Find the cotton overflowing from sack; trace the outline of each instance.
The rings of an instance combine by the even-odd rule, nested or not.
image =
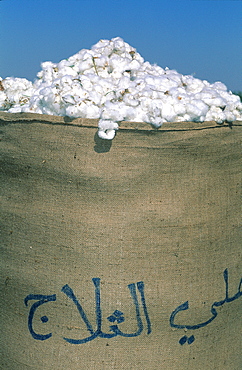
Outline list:
[[[5,370],[45,369],[96,370],[125,369],[150,370],[241,370],[241,364],[241,182],[241,123],[217,125],[213,122],[199,123],[166,123],[158,130],[153,130],[148,124],[130,123],[121,126],[114,140],[102,140],[97,133],[98,120],[81,119],[65,122],[64,117],[22,113],[13,114],[2,112],[0,116],[1,130],[1,290],[2,357],[0,367]]]
[[[99,119],[99,136],[104,139],[113,139],[121,121],[145,122],[159,128],[164,122],[173,122],[192,121],[196,122],[213,121],[220,123],[242,120],[242,104],[239,97],[235,95],[221,82],[210,83],[205,80],[200,80],[190,75],[183,75],[174,70],[164,69],[157,65],[152,65],[143,59],[141,55],[132,46],[117,37],[110,40],[101,40],[89,50],[84,49],[72,56],[57,63],[48,61],[41,64],[42,70],[37,74],[37,78],[34,83],[23,78],[8,77],[0,81],[0,110],[11,112],[27,112],[94,119]]]

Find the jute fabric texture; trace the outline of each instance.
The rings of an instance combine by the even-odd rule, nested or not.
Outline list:
[[[104,370],[114,369],[237,370],[241,369],[241,257],[241,124],[219,126],[211,122],[203,125],[195,123],[167,124],[157,131],[151,129],[144,124],[123,124],[112,142],[99,140],[97,136],[96,122],[89,120],[69,121],[59,117],[1,114],[1,121],[1,302],[2,348],[1,369],[17,370],[38,369],[87,369]]]

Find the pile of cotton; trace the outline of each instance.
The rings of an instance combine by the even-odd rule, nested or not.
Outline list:
[[[226,86],[220,82],[211,84],[204,80],[202,81],[189,75],[184,76],[176,71],[150,64],[144,60],[136,50],[118,37],[109,40],[101,40],[89,50],[84,49],[72,56],[57,63],[43,62],[34,84],[26,79],[12,78],[0,79],[0,110],[11,112],[30,112],[73,117],[92,118],[99,119],[99,137],[106,139],[112,139],[120,121],[145,122],[159,128],[164,122],[172,122],[191,121],[200,122],[213,120],[218,123],[229,122],[242,119],[242,105],[238,96],[227,90]]]

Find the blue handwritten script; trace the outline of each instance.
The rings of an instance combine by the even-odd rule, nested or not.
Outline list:
[[[145,326],[148,336],[152,331],[152,326],[147,307],[145,295],[145,287],[144,282],[133,283],[128,285],[129,292],[133,302],[137,327],[135,331],[130,333],[123,332],[119,327],[125,320],[124,314],[121,310],[116,310],[106,318],[112,325],[109,326],[109,332],[105,333],[102,329],[103,324],[103,320],[101,304],[101,299],[100,278],[93,278],[92,280],[94,287],[94,302],[96,321],[95,330],[87,315],[71,287],[67,284],[62,287],[61,292],[65,294],[73,303],[76,307],[85,326],[89,336],[79,339],[63,337],[64,340],[72,344],[83,344],[92,341],[98,337],[108,339],[119,336],[128,338],[137,337],[142,333]],[[181,312],[189,309],[189,302],[187,301],[178,306],[171,314],[169,321],[171,327],[179,329],[194,330],[202,328],[211,323],[218,315],[216,308],[233,301],[239,298],[242,294],[241,290],[242,282],[241,278],[237,292],[230,298],[229,293],[228,271],[226,268],[223,273],[225,284],[225,299],[213,302],[210,311],[212,316],[205,321],[194,325],[180,324],[175,323],[176,316]],[[30,333],[34,339],[43,341],[52,337],[52,333],[44,334],[39,334],[34,331],[33,326],[33,321],[35,313],[38,307],[46,303],[56,301],[57,299],[56,294],[50,295],[30,294],[24,298],[25,307],[28,306],[29,301],[35,301],[31,306],[28,317],[28,328]],[[188,336],[184,335],[179,341],[180,345],[187,343],[192,344],[195,339],[194,335]],[[43,316],[39,319],[44,323],[48,322],[48,316]]]
[[[102,318],[101,301],[100,282],[100,278],[94,278],[92,279],[95,290],[95,302],[96,324],[96,328],[94,329],[85,312],[82,306],[79,302],[70,286],[66,284],[61,290],[64,294],[73,301],[85,325],[87,330],[91,334],[86,337],[81,339],[73,339],[64,337],[63,339],[72,344],[82,344],[93,340],[98,337],[105,338],[112,338],[117,336],[128,337],[135,337],[140,335],[144,329],[144,325],[141,317],[140,306],[137,295],[137,289],[140,295],[141,305],[146,322],[147,334],[151,334],[151,324],[146,303],[144,288],[144,283],[142,282],[133,283],[128,286],[133,302],[135,309],[137,325],[137,330],[132,333],[125,333],[120,330],[117,324],[124,322],[124,316],[122,312],[118,310],[116,310],[107,318],[110,323],[118,323],[110,326],[110,333],[104,333],[102,330]],[[56,295],[36,295],[30,294],[23,300],[27,307],[30,300],[37,300],[30,308],[28,319],[28,326],[30,333],[35,340],[45,340],[51,337],[53,333],[49,333],[44,335],[36,333],[33,328],[33,320],[35,312],[40,305],[52,301],[56,301]],[[48,316],[42,316],[40,320],[44,323],[48,321]]]
[[[228,270],[226,268],[223,273],[223,275],[225,283],[225,297],[223,300],[219,301],[215,301],[211,306],[210,313],[211,311],[212,316],[207,320],[203,322],[193,325],[176,324],[174,323],[176,315],[180,312],[189,309],[189,302],[187,301],[177,307],[172,313],[170,317],[170,326],[174,328],[180,329],[193,330],[199,329],[208,325],[209,324],[217,317],[218,313],[216,309],[216,307],[218,307],[222,306],[226,303],[229,303],[239,298],[242,294],[241,289],[242,283],[242,279],[241,279],[239,284],[237,294],[236,292],[234,296],[230,297],[229,296]],[[194,342],[195,338],[193,335],[191,337],[183,336],[178,342],[182,345],[186,343],[190,344]]]

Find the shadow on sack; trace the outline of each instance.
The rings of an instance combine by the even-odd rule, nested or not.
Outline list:
[[[94,141],[95,143],[94,147],[94,151],[98,153],[102,153],[109,152],[111,148],[112,144],[112,140],[107,140],[103,139],[98,136],[98,132],[96,132],[94,136]]]

